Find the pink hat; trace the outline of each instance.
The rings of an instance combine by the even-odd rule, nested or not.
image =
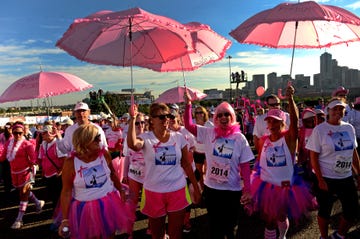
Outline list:
[[[267,114],[267,115],[264,120],[265,121],[269,118],[273,118],[277,120],[279,120],[285,122],[286,120],[286,116],[284,112],[282,110],[278,109],[270,109]]]
[[[356,97],[354,104],[355,105],[360,104],[360,97]]]
[[[302,119],[306,119],[311,117],[315,117],[316,115],[316,113],[312,110],[313,109],[307,108],[303,110],[302,115]]]
[[[339,86],[334,92],[333,90],[332,97],[334,97],[340,94],[345,94],[346,96],[349,92],[349,90],[344,88],[343,86]]]

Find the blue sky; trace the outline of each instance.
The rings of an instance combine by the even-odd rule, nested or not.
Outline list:
[[[214,0],[185,0],[179,1],[161,0],[27,0],[1,0],[0,14],[0,94],[12,83],[22,77],[40,71],[40,67],[45,71],[61,71],[74,74],[94,85],[94,90],[101,88],[106,91],[119,91],[124,88],[130,88],[130,68],[101,66],[79,61],[54,45],[76,18],[81,18],[101,10],[119,11],[134,7],[139,7],[147,11],[172,18],[183,23],[196,21],[210,25],[213,30],[232,41],[232,45],[226,55],[232,55],[231,64],[232,72],[244,70],[250,80],[253,74],[267,74],[275,71],[280,75],[290,73],[291,49],[273,49],[241,44],[231,37],[228,33],[248,18],[257,13],[283,2],[279,0],[228,0],[224,1]],[[355,43],[326,49],[306,50],[296,49],[293,70],[293,75],[302,73],[311,76],[319,71],[319,56],[326,51],[332,54],[341,66],[348,66],[355,69],[360,69],[360,63],[358,57],[360,50],[359,44]],[[200,89],[216,88],[221,89],[229,88],[229,61],[225,58],[220,62],[206,66],[192,72],[185,72],[185,77],[188,86]],[[150,70],[135,67],[133,71],[135,92],[142,92],[146,90],[152,90],[155,96],[169,88],[184,84],[182,72],[168,73],[156,73]],[[352,0],[324,0],[316,2],[342,7],[360,16],[360,1]],[[74,103],[88,95],[89,91],[85,91],[52,98],[53,104],[63,104]],[[0,104],[0,107],[29,105],[30,100],[10,103]]]

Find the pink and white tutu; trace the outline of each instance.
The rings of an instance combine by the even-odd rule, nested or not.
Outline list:
[[[69,217],[69,225],[71,234],[71,238],[81,239],[90,238],[107,238],[112,235],[117,231],[120,233],[126,233],[128,234],[132,232],[132,227],[135,220],[135,215],[131,201],[129,200],[125,202],[122,201],[120,193],[116,190],[99,199],[88,201],[78,201],[73,199],[70,206]]]
[[[263,181],[258,172],[252,174],[251,192],[254,204],[254,211],[259,212],[260,216],[266,221],[277,221],[280,216],[286,216],[296,221],[297,220],[314,208],[313,201],[313,195],[310,193],[309,188],[300,178],[300,177],[293,181],[292,185],[286,186],[279,186]]]

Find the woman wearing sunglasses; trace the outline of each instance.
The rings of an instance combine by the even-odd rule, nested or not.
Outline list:
[[[205,147],[203,143],[196,141],[194,150],[193,155],[196,167],[196,174],[199,174],[201,189],[203,190],[204,185],[204,181],[205,165],[204,166],[205,160],[205,154],[204,147]],[[199,125],[209,127],[213,127],[213,123],[209,120],[209,115],[207,110],[202,106],[197,106],[193,112],[196,125]]]
[[[124,146],[123,153],[125,157],[124,166],[124,174],[122,182],[129,186],[130,193],[130,197],[133,201],[133,205],[136,205],[133,209],[135,214],[139,199],[140,193],[142,189],[144,180],[145,172],[145,163],[143,153],[142,151],[135,151],[129,148],[127,144],[127,140],[125,138],[124,142]],[[145,117],[143,113],[138,113],[135,122],[135,130],[137,136],[145,132]]]
[[[127,140],[128,145],[132,150],[137,151],[142,150],[144,155],[145,165],[145,174],[142,199],[140,208],[141,212],[148,216],[153,239],[163,238],[165,234],[166,216],[168,216],[168,234],[170,238],[182,238],[182,233],[185,214],[185,208],[191,204],[189,193],[186,186],[186,181],[185,174],[187,175],[195,190],[195,203],[198,203],[201,195],[188,156],[188,146],[185,137],[180,133],[169,130],[169,125],[170,111],[168,105],[161,103],[153,103],[150,107],[150,127],[151,131],[136,136],[135,124],[138,111],[136,104],[131,106],[129,112],[131,117],[130,119]]]
[[[118,178],[112,165],[112,160],[109,152],[101,145],[101,135],[98,128],[92,124],[80,125],[74,132],[72,142],[75,151],[71,157],[65,159],[62,176],[62,182],[63,186],[61,194],[60,201],[63,217],[59,230],[59,236],[66,237],[65,232],[70,232],[72,238],[114,238],[116,231],[125,232],[129,232],[133,222],[134,218],[133,212],[128,209],[125,192]]]
[[[255,158],[252,151],[244,135],[240,132],[239,125],[236,121],[235,111],[228,102],[223,102],[215,108],[214,127],[209,127],[193,124],[191,117],[191,103],[189,95],[185,94],[186,107],[184,119],[185,127],[196,136],[198,141],[204,144],[204,149],[206,157],[206,167],[204,183],[205,184],[203,195],[205,198],[205,203],[208,213],[209,221],[210,237],[214,239],[226,238],[231,239],[235,238],[234,231],[237,221],[240,207],[240,203],[247,204],[251,202],[250,187],[250,166],[249,162]],[[244,186],[241,186],[241,177],[244,181]]]
[[[0,162],[7,160],[10,162],[11,173],[12,181],[13,186],[19,191],[20,202],[18,215],[15,221],[10,228],[15,229],[20,229],[23,224],[23,217],[25,213],[29,200],[35,204],[37,213],[40,213],[45,202],[37,199],[32,191],[31,192],[32,185],[35,181],[35,173],[36,175],[35,166],[37,163],[37,158],[35,152],[35,148],[33,144],[29,141],[25,139],[24,134],[24,125],[22,122],[16,121],[12,127],[12,132],[13,136],[5,145],[4,150],[0,158]]]

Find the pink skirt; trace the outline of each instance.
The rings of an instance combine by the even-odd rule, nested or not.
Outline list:
[[[117,191],[112,191],[102,198],[90,201],[80,201],[74,200],[71,202],[69,214],[69,225],[71,234],[71,238],[83,239],[88,238],[107,238],[112,235],[117,231],[120,233],[126,233],[128,234],[132,232],[132,227],[135,220],[135,215],[131,201],[129,200],[124,203],[121,199],[120,193]]]
[[[310,193],[309,188],[306,184],[298,179],[292,185],[283,187],[272,184],[261,180],[259,173],[252,174],[251,192],[254,204],[253,210],[258,212],[263,219],[268,222],[273,222],[282,219],[286,216],[296,221],[306,214],[314,208],[313,201],[313,195]]]

